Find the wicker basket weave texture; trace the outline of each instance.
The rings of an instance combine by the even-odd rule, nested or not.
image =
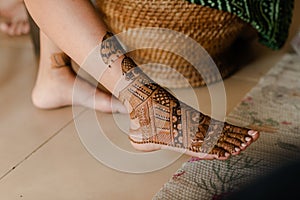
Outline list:
[[[113,33],[119,33],[134,28],[157,27],[170,29],[184,34],[190,37],[199,43],[211,56],[217,65],[223,78],[227,76],[234,71],[236,67],[230,64],[226,59],[232,45],[245,29],[248,25],[237,17],[229,13],[203,6],[188,3],[184,0],[97,0],[96,4],[98,8],[103,15],[104,20]],[[142,65],[143,70],[152,78],[167,87],[176,88],[192,86],[201,86],[219,81],[215,74],[210,74],[211,79],[205,83],[199,73],[184,59],[177,55],[168,51],[153,49],[140,49],[129,53],[139,64],[152,63],[159,63],[163,65],[150,64],[146,65]],[[147,35],[134,36],[134,40],[124,42],[126,46],[131,47],[137,39],[140,43],[147,42],[155,43],[155,40],[151,40]],[[215,73],[206,66],[200,66],[209,69],[202,70],[208,73]],[[188,83],[172,69],[174,69],[185,77],[189,83]],[[189,48],[181,46],[173,48]]]

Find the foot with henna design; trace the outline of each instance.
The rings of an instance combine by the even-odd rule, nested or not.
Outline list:
[[[226,159],[231,155],[237,155],[260,136],[257,131],[239,127],[215,120],[205,115],[182,102],[177,99],[170,93],[147,77],[135,63],[129,57],[125,57],[122,62],[122,69],[126,80],[130,82],[126,88],[121,91],[119,97],[122,102],[129,107],[131,120],[133,124],[130,136],[131,143],[137,149],[145,151],[150,151],[160,149],[168,149],[185,153],[189,155],[207,159],[211,159],[215,158],[222,159]]]
[[[122,51],[120,46],[117,41],[112,38],[102,43],[101,55],[104,62],[110,66],[120,57],[122,70],[121,83],[117,90],[119,99],[127,108],[130,114],[131,122],[131,128],[129,138],[134,148],[144,151],[152,151],[162,149],[167,149],[184,153],[193,156],[205,159],[215,159],[224,160],[228,158],[232,155],[236,155],[246,148],[259,137],[258,131],[248,129],[236,126],[213,119],[180,101],[166,90],[148,77],[135,63],[132,59],[126,56],[120,56]],[[106,35],[105,39],[110,37]]]
[[[231,155],[235,155],[246,148],[259,137],[259,132],[231,125],[214,120],[181,102],[145,75],[135,64],[131,59],[122,55],[122,50],[118,49],[120,45],[115,42],[103,42],[99,46],[99,38],[105,38],[108,30],[104,23],[96,12],[93,6],[87,1],[61,1],[55,0],[49,1],[25,0],[26,6],[34,20],[47,35],[65,52],[73,58],[75,62],[80,63],[82,68],[97,80],[116,96],[120,99],[130,112],[132,127],[132,132],[130,138],[135,148],[147,151],[165,148],[180,151],[184,150],[187,154],[207,159],[226,159]],[[99,47],[101,51],[99,55]]]

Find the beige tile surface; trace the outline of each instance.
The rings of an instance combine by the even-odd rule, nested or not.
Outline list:
[[[31,200],[40,199],[92,199],[150,199],[172,175],[188,157],[184,156],[169,166],[161,170],[144,174],[131,174],[117,171],[102,164],[89,153],[80,140],[73,119],[71,108],[66,108],[48,111],[39,110],[33,107],[30,98],[32,88],[37,70],[31,42],[28,36],[14,38],[8,37],[0,33],[0,101],[1,105],[0,122],[0,199],[10,200],[17,199],[27,199]],[[261,76],[267,72],[281,57],[289,48],[289,43],[280,51],[275,52],[254,43],[256,59],[224,82],[227,98],[227,112],[229,112],[257,82]],[[120,128],[113,124],[111,115],[98,113],[93,117],[98,120],[112,142],[121,148],[131,152],[135,152],[129,144],[126,135],[119,130],[127,126],[120,124]],[[208,114],[211,112],[211,102],[207,88],[200,88],[194,93],[188,90],[179,90],[173,91],[182,101],[197,107],[196,99],[198,98],[200,110]],[[79,108],[78,116],[75,123],[82,122],[83,128],[83,133],[89,135],[93,134],[97,136],[97,129],[90,119],[93,113],[90,109],[81,114],[82,108]],[[300,25],[300,12],[295,12],[290,39]],[[131,164],[142,167],[148,163],[139,163],[134,159]],[[116,121],[127,122],[121,116],[114,116]],[[111,160],[115,159],[117,155],[111,153]],[[295,7],[299,10],[299,1],[296,1]],[[161,162],[162,157],[157,157],[156,162]],[[98,144],[90,148],[99,148]]]
[[[283,49],[279,51],[275,51],[268,49],[268,48],[261,45],[256,42],[254,42],[253,47],[253,60],[236,72],[232,77],[236,77],[241,78],[244,80],[257,82],[260,78],[262,76],[269,71],[269,69],[277,63],[283,56],[289,47],[289,45],[288,45]]]
[[[1,40],[0,46],[2,47],[4,46],[14,48],[33,48],[33,44],[31,43],[30,36],[28,35],[17,37],[12,37],[2,33],[1,31],[0,33],[0,42]],[[1,22],[1,18],[0,20]]]
[[[44,111],[34,108],[31,102],[31,91],[35,80],[35,76],[37,67],[34,58],[30,41],[28,37],[23,37],[23,40],[7,41],[7,45],[3,45],[1,37],[0,56],[0,105],[1,109],[0,118],[0,178],[23,160],[50,137],[72,120],[72,113],[70,108],[50,111]],[[8,43],[17,43],[13,45],[8,45]]]
[[[152,173],[140,174],[130,174],[116,171],[107,167],[99,162],[90,155],[83,146],[78,137],[73,123],[65,128],[42,148],[25,161],[9,175],[0,181],[0,199],[20,199],[21,195],[25,199],[41,199],[46,200],[61,199],[72,199],[76,200],[89,199],[150,199],[181,165],[186,160],[186,156],[167,168]],[[90,113],[85,113],[79,117],[84,118]]]
[[[233,77],[225,80],[224,83],[226,91],[227,101],[227,113],[230,113],[235,106],[239,103],[240,103],[243,98],[257,83],[258,82],[253,81],[249,81],[239,77]]]

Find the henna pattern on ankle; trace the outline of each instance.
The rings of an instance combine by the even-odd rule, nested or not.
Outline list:
[[[132,80],[136,77],[142,73],[142,71],[136,64],[133,60],[125,55],[125,57],[122,61],[121,65],[122,67],[122,72],[124,76],[125,74],[125,80],[130,81],[128,80]]]
[[[154,82],[146,75],[142,71],[134,62],[131,58],[125,57],[122,62],[122,70],[126,80],[130,80],[132,82],[122,91],[121,91],[119,99],[123,102],[127,100],[134,110],[131,114],[132,119],[134,118],[138,119],[142,136],[141,144],[149,142],[173,146],[175,147],[182,148],[197,152],[202,151],[201,147],[205,137],[205,133],[207,132],[209,125],[204,115],[196,111],[192,108],[180,102],[171,94],[166,90]]]
[[[111,32],[107,32],[105,36],[104,36],[101,44],[100,53],[102,59],[104,63],[110,67],[111,67],[111,64],[115,62],[119,57],[125,54],[125,51],[121,45],[116,37]]]
[[[100,52],[104,63],[110,66],[114,62],[123,54],[124,57],[121,63],[122,71],[125,80],[128,81],[128,85],[119,92],[119,100],[129,107],[131,120],[137,121],[139,128],[133,131],[129,138],[133,143],[137,144],[152,143],[170,146],[188,150],[194,152],[199,152],[213,154],[223,158],[227,153],[232,154],[239,151],[247,143],[248,129],[233,126],[223,122],[215,120],[205,115],[191,107],[181,102],[169,92],[150,79],[137,65],[132,59],[126,56],[122,47],[116,38],[112,34],[108,32],[103,39]]]
[[[138,121],[139,128],[135,132],[139,134],[130,134],[130,140],[135,144],[151,143],[160,144],[189,150],[190,151],[214,154],[220,157],[225,157],[227,153],[232,154],[238,152],[246,141],[248,129],[234,126],[211,118],[205,115],[175,98],[172,94],[151,80],[134,62],[131,58],[125,56],[122,61],[121,65],[123,74],[125,78],[130,84],[119,93],[119,98],[123,103],[127,102],[132,108],[130,115],[132,120]]]

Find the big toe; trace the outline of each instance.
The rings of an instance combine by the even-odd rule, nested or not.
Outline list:
[[[248,132],[248,136],[249,134],[251,136],[253,141],[256,141],[259,137],[259,132],[255,130],[249,130]]]

